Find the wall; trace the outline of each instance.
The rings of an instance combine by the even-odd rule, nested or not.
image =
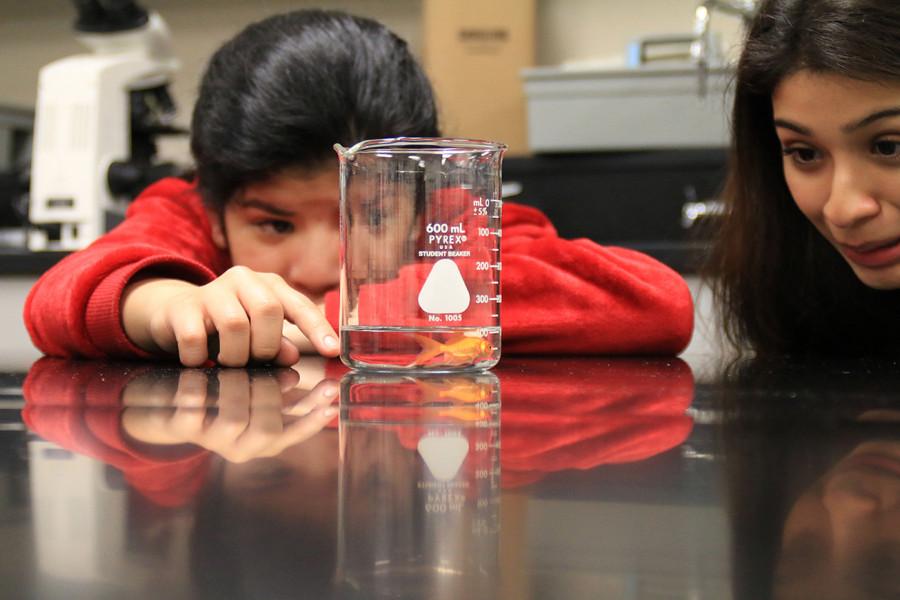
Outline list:
[[[542,66],[570,62],[591,62],[620,56],[631,41],[641,36],[667,34],[689,34],[693,26],[693,14],[698,0],[539,0],[537,24],[538,61]],[[710,22],[712,31],[719,35],[724,51],[734,56],[741,39],[741,24],[740,19],[714,12]]]
[[[420,0],[330,0],[326,2],[298,0],[137,0],[140,5],[160,13],[170,28],[174,50],[181,63],[181,68],[170,89],[178,108],[178,124],[187,125],[201,74],[210,55],[225,41],[247,24],[273,14],[301,8],[322,7],[341,10],[378,19],[408,41],[417,53],[421,45],[419,20],[421,15]],[[68,0],[0,0],[0,104],[33,107],[37,88],[38,71],[42,65],[68,55],[84,52],[85,48],[72,36],[75,9]],[[170,140],[160,143],[160,155],[170,159],[185,160],[189,157],[186,140]]]
[[[381,20],[408,41],[416,54],[421,55],[423,44],[420,24],[422,9],[421,0],[329,0],[322,2],[299,0],[141,0],[141,4],[160,12],[170,27],[176,52],[182,62],[182,68],[172,89],[180,108],[182,122],[187,122],[198,79],[207,58],[217,46],[247,23],[278,12],[313,6],[339,9]],[[694,0],[537,0],[537,63],[543,65],[621,56],[629,41],[642,35],[666,33],[688,33],[692,26]],[[31,107],[34,103],[38,68],[55,59],[84,50],[72,35],[71,26],[75,9],[65,0],[0,0],[0,103]],[[739,38],[740,24],[736,18],[717,14],[713,18],[713,29],[720,32],[725,46],[733,46]]]

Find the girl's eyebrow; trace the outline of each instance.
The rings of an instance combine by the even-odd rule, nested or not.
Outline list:
[[[813,135],[810,129],[783,119],[779,119],[775,118],[773,122],[775,127],[778,128],[778,127],[788,129],[796,132],[802,135],[809,136]]]
[[[896,116],[900,116],[900,106],[879,110],[855,122],[845,125],[841,128],[844,133],[851,133],[867,126],[879,120]],[[783,119],[773,119],[774,127],[779,127],[791,130],[803,135],[808,136],[812,136],[812,131],[805,127]]]
[[[846,133],[862,128],[878,120],[900,115],[900,106],[877,111],[854,123],[848,124],[841,128]]]
[[[284,217],[290,217],[295,215],[294,211],[287,210],[258,199],[252,198],[251,199],[243,198],[236,201],[239,206],[247,208],[256,208],[270,213],[277,216]]]

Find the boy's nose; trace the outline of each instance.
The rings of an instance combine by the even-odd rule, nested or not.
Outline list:
[[[320,297],[338,285],[339,279],[339,233],[328,228],[321,227],[307,233],[304,239],[295,245],[291,261],[288,267],[287,278],[289,284],[302,293],[314,299]]]

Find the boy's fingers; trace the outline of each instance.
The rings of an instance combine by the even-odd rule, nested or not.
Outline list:
[[[212,357],[224,366],[238,367],[246,365],[250,357],[250,321],[239,299],[231,294],[224,294],[205,304],[207,311],[219,336],[219,352],[217,357]]]
[[[279,384],[280,391],[284,394],[297,387],[301,378],[299,374],[295,369],[284,368],[286,369],[280,369],[275,373],[275,377]],[[290,342],[286,342],[291,346]]]
[[[278,353],[274,359],[274,363],[279,366],[283,366],[287,367],[297,363],[300,359],[300,353],[296,346],[285,337],[281,337],[279,349]],[[297,381],[299,381],[299,373],[297,376]],[[290,370],[291,372],[296,373],[296,371]],[[296,381],[291,387],[297,383]]]
[[[319,353],[325,356],[336,356],[339,352],[339,344],[335,332],[322,313],[310,299],[288,286],[282,279],[278,278],[277,280],[273,280],[272,289],[279,297],[284,308],[285,318],[298,327],[314,346]]]
[[[169,420],[169,429],[180,441],[188,441],[193,439],[202,432],[206,413],[205,407],[207,398],[208,377],[202,370],[181,370],[178,381],[178,386],[172,401],[175,407]]]
[[[279,353],[281,346],[282,330],[284,319],[284,309],[280,300],[267,284],[255,277],[235,288],[235,293],[249,318],[250,330],[250,355],[253,360],[267,362],[274,360]]]
[[[207,374],[201,370],[197,370],[189,369],[180,371],[176,390],[172,402],[175,406],[191,408],[205,408],[207,394],[208,380]]]
[[[302,396],[294,403],[285,409],[283,413],[293,416],[303,416],[308,414],[318,408],[323,408],[332,404],[337,397],[339,389],[339,383],[333,380],[327,379],[320,381],[309,393],[304,393],[298,389],[298,395]]]
[[[196,305],[186,304],[171,317],[171,328],[180,361],[185,366],[200,366],[208,359],[207,348],[207,333],[204,314]],[[161,340],[160,345],[166,350],[165,340]]]
[[[280,446],[282,450],[302,442],[321,431],[337,414],[337,407],[333,406],[320,406],[315,408],[307,415],[303,418],[285,427],[280,442]]]
[[[206,430],[204,438],[204,446],[220,454],[224,453],[233,446],[234,442],[245,430],[249,421],[250,409],[250,385],[248,373],[243,370],[222,370],[217,373],[219,384],[219,391],[217,404],[218,414]]]
[[[251,379],[250,392],[251,396],[249,422],[245,431],[235,443],[235,450],[240,456],[253,457],[261,453],[281,434],[283,427],[283,421],[281,413],[282,394],[277,381],[271,377]]]

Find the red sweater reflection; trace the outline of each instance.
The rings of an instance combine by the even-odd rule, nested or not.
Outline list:
[[[164,457],[141,451],[127,441],[120,427],[122,410],[121,395],[126,386],[137,377],[160,367],[123,364],[69,361],[43,357],[31,367],[22,388],[26,403],[21,415],[26,424],[34,433],[70,451],[94,458],[121,471],[129,485],[155,504],[166,507],[182,506],[196,495],[205,482],[209,462],[207,453],[195,450]]]
[[[501,429],[502,449],[500,455],[503,488],[516,487],[537,481],[549,473],[570,469],[590,469],[606,464],[642,461],[683,443],[692,430],[692,419],[685,413],[693,398],[694,382],[690,368],[680,359],[656,360],[581,358],[556,361],[533,359],[505,359],[494,373],[499,379],[502,396]],[[150,373],[161,379],[169,376],[177,382],[180,369],[154,366],[70,361],[45,357],[33,365],[24,383],[25,408],[22,416],[32,432],[71,451],[92,457],[119,469],[133,488],[158,505],[173,507],[188,503],[205,483],[211,452],[197,448],[183,449],[178,455],[162,454],[130,442],[121,430],[122,393],[136,377]],[[372,409],[397,411],[398,420],[406,411],[407,421],[390,426],[405,447],[415,448],[427,429],[424,423],[408,418],[409,408]],[[466,404],[468,400],[483,401],[469,386],[442,392],[441,400]],[[329,375],[337,378],[345,369],[338,362],[331,363]],[[444,419],[467,418],[450,407],[442,413]],[[436,393],[432,387],[412,386],[418,395]]]

